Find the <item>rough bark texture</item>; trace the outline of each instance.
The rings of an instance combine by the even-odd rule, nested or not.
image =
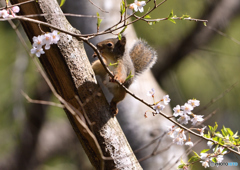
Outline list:
[[[132,151],[116,119],[111,116],[108,109],[109,107],[104,95],[93,97],[92,96],[99,92],[95,77],[88,60],[82,43],[72,36],[61,33],[60,35],[61,39],[57,45],[51,46],[50,50],[46,51],[45,55],[41,55],[40,61],[48,76],[56,90],[63,98],[66,101],[81,112],[83,112],[75,96],[79,97],[82,103],[85,103],[89,98],[90,100],[85,105],[84,109],[87,114],[90,121],[95,123],[92,127],[94,133],[98,141],[105,156],[111,156],[112,160],[105,162],[105,169],[112,169],[115,167],[119,168],[140,169],[141,168]],[[38,3],[32,2],[21,6],[21,14],[25,15],[30,14],[37,14],[46,13],[50,14],[45,17],[38,17],[36,18],[42,21],[46,21],[51,24],[65,30],[76,33],[81,33],[72,27],[68,22],[63,15],[53,15],[56,14],[61,14],[61,10],[55,0],[50,1],[46,0],[39,0]],[[78,123],[78,119],[71,114],[66,110],[67,115],[71,123],[91,162],[97,169],[101,167],[101,160],[99,152],[96,148],[91,137],[84,130],[82,126]],[[41,30],[37,24],[26,22],[21,22],[31,42],[33,36],[41,35]],[[11,0],[12,4],[22,2],[25,0]],[[50,32],[49,28],[41,26],[41,29],[46,32]]]

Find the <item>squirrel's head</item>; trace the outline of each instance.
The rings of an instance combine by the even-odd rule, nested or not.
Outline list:
[[[107,60],[110,59],[115,60],[113,59],[117,59],[124,55],[125,50],[126,38],[127,37],[123,36],[120,41],[118,38],[114,38],[108,39],[98,43],[97,46],[98,50],[100,51],[102,56]]]

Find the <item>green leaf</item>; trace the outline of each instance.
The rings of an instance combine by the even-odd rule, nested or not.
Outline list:
[[[150,15],[146,15],[144,18],[147,19],[152,17]]]
[[[207,26],[207,22],[203,22],[204,26]]]
[[[217,130],[218,126],[217,122],[215,122],[215,125],[213,129],[215,132]]]
[[[122,2],[120,6],[120,12],[122,16],[125,12],[125,2],[126,1],[122,0]]]
[[[172,10],[169,15],[168,18],[174,17],[173,16],[173,10]]]
[[[185,14],[181,16],[181,19],[189,18],[190,16]]]
[[[125,81],[126,81],[132,78],[133,77],[135,76],[131,74],[131,70],[130,73],[126,79]]]
[[[97,17],[97,29],[99,30],[100,25],[102,21],[102,18],[101,20],[100,16],[98,12],[96,13]]]
[[[118,35],[118,39],[121,40],[122,36],[123,35],[119,33]]]
[[[200,157],[194,150],[193,152],[196,156],[200,158]]]
[[[209,125],[208,126],[211,133],[213,131],[213,127]]]
[[[211,137],[210,134],[204,134],[203,136],[207,138],[210,138]]]
[[[210,150],[211,149],[205,149],[200,152],[200,153],[204,153]]]
[[[193,156],[187,161],[190,163],[198,161],[200,158],[197,156]]]
[[[229,138],[229,141],[233,143],[235,140],[231,135]]]
[[[178,169],[182,169],[185,165],[186,164],[180,164],[178,167]]]
[[[212,160],[214,163],[217,163],[217,161],[216,157],[213,157]]]
[[[107,66],[112,66],[117,67],[118,63],[119,62],[113,63],[109,62],[111,63]]]
[[[169,15],[167,19],[172,22],[176,24],[175,20],[172,18],[176,16],[173,15],[173,10],[172,10]]]
[[[175,20],[171,18],[168,18],[168,20],[175,24],[176,24]]]
[[[185,163],[181,157],[180,163],[182,164],[186,164]]]
[[[226,137],[228,134],[227,130],[224,125],[223,128],[221,130],[223,136]]]
[[[64,5],[62,4],[64,4],[66,0],[61,0],[60,7]]]
[[[222,152],[223,154],[226,150],[227,152],[227,148],[224,148]]]
[[[230,136],[233,136],[233,133],[231,129],[230,128],[226,128],[227,131]]]
[[[121,34],[126,30],[127,26],[125,26],[120,33]]]

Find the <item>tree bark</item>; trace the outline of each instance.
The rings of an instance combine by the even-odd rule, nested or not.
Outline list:
[[[45,51],[45,54],[40,56],[40,61],[52,84],[60,96],[68,103],[81,113],[86,112],[88,117],[93,124],[91,128],[101,148],[101,151],[97,150],[96,144],[90,134],[86,132],[86,127],[79,123],[79,117],[73,116],[66,108],[65,110],[71,124],[91,162],[96,169],[100,169],[103,165],[102,163],[101,152],[102,152],[105,157],[109,157],[113,158],[105,163],[104,169],[111,169],[116,168],[121,169],[125,168],[134,169],[141,169],[141,168],[128,143],[115,117],[112,117],[109,111],[109,106],[104,96],[97,85],[95,77],[87,56],[83,47],[83,43],[77,40],[77,38],[71,36],[60,32],[60,40],[57,45],[51,46],[50,50]],[[43,21],[70,32],[77,33],[81,33],[71,26],[63,15],[56,1],[40,0],[39,1],[26,4],[20,6],[21,12],[22,15],[33,14],[50,14],[44,17],[36,17],[36,19]],[[45,32],[50,32],[51,30],[44,26],[39,26],[38,24],[21,21],[27,36],[32,43],[32,37],[42,34],[41,29]],[[13,4],[24,2],[24,0],[11,0],[12,5]],[[77,95],[83,104],[84,102],[84,108],[81,107],[76,97]],[[102,95],[95,95],[99,93]]]

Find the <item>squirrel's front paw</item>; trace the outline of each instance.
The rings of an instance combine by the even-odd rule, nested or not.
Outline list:
[[[110,110],[113,116],[116,116],[118,113],[118,109],[116,103],[111,102],[110,105]]]
[[[92,56],[93,58],[97,57],[97,53],[95,51],[94,54]]]
[[[115,76],[113,77],[109,77],[109,82],[115,82]]]
[[[125,80],[122,79],[116,75],[113,77],[109,77],[109,82],[116,82],[116,80],[123,84]]]

